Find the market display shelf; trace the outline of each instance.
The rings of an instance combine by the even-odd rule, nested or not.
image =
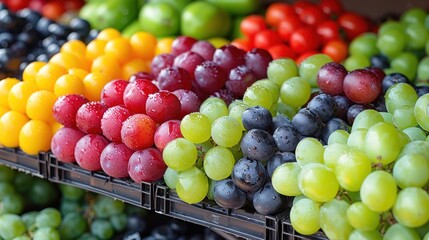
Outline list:
[[[324,232],[319,232],[315,234],[311,235],[302,235],[296,232],[293,228],[290,221],[289,217],[287,217],[281,220],[281,240],[328,240],[328,238],[322,233]]]
[[[0,147],[0,164],[7,166],[13,169],[19,170],[40,178],[47,178],[47,173],[48,167],[47,169],[46,153],[41,152],[37,155],[28,155],[18,148],[10,148]]]
[[[163,185],[156,185],[154,196],[155,196],[154,206],[155,212],[175,218],[208,227],[216,231],[224,232],[242,238],[255,240],[266,239],[275,240],[280,239],[280,230],[281,219],[289,213],[285,212],[275,216],[265,216],[260,214],[239,209],[237,210],[225,209],[207,201],[196,204],[188,204],[180,200],[176,192]]]
[[[134,182],[130,179],[123,179],[113,178],[100,171],[95,172],[83,169],[76,164],[62,162],[56,159],[54,155],[48,153],[48,179],[52,182],[71,185],[83,189],[100,194],[108,196],[145,209],[151,210],[153,205],[153,194],[154,184],[145,182],[137,183]]]

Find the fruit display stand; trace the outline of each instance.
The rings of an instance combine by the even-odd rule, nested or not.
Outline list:
[[[0,164],[22,171],[41,178],[47,178],[48,176],[47,172],[48,168],[47,169],[46,153],[42,152],[35,156],[31,156],[24,153],[18,148],[8,148],[0,147]]]

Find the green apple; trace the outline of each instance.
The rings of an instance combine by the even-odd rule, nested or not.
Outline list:
[[[151,33],[158,37],[169,36],[173,36],[179,34],[180,13],[171,5],[165,2],[149,2],[142,7],[139,14],[139,19],[141,26],[143,30]]]

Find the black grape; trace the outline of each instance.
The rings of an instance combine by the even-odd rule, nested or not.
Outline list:
[[[264,130],[256,129],[252,129],[245,134],[242,139],[240,146],[244,156],[254,160],[263,161],[267,161],[273,156],[276,151],[276,147],[275,142],[272,135],[268,132]]]
[[[272,129],[273,123],[273,118],[271,112],[267,109],[263,107],[259,106],[255,106],[247,109],[243,112],[242,118],[243,126],[247,129],[245,130],[257,129],[261,129],[266,131],[270,131]]]
[[[273,118],[273,126],[272,131],[274,132],[278,127],[283,126],[292,125],[292,123],[288,117],[282,115],[278,115]]]
[[[333,97],[329,95],[324,93],[321,93],[316,96],[310,100],[306,107],[312,111],[318,113],[324,123],[328,122],[327,121],[335,116],[337,111],[337,104]]]
[[[260,189],[254,194],[253,199],[253,205],[256,211],[261,214],[264,215],[270,215],[278,213],[283,210],[286,205],[287,207],[287,197],[284,196],[275,191],[275,190],[270,182],[268,182]]]
[[[346,122],[341,119],[337,118],[333,118],[327,122],[323,130],[322,136],[322,140],[326,143],[328,142],[329,137],[331,134],[333,132],[337,130],[344,130],[348,132],[349,132],[349,127]]]
[[[239,188],[234,183],[232,179],[227,179],[217,182],[214,188],[214,199],[217,204],[222,207],[232,209],[237,209],[243,207],[246,201],[246,193]]]
[[[292,122],[292,123],[301,135],[306,136],[316,136],[321,133],[322,127],[323,127],[323,123],[320,116],[316,113],[307,108],[303,108],[293,117]]]
[[[264,167],[260,161],[253,160],[246,158],[241,158],[235,165],[232,172],[231,176],[232,180],[237,187],[244,191],[253,192],[257,190],[263,186],[266,180],[266,171]]]
[[[301,136],[297,129],[292,125],[287,125],[285,126],[281,126],[276,129],[273,134],[273,136],[277,149],[282,152],[287,152],[294,151],[300,140]]]

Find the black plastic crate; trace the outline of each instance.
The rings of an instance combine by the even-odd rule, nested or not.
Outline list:
[[[214,230],[228,233],[241,238],[250,239],[264,239],[275,240],[280,239],[280,224],[286,213],[283,213],[276,216],[266,216],[253,212],[248,212],[242,209],[234,210],[226,209],[216,205],[208,201],[196,204],[188,204],[180,200],[176,192],[163,185],[157,185],[155,189],[155,211],[162,214],[175,218],[183,220],[208,227]]]
[[[71,185],[80,188],[93,192],[108,196],[145,209],[151,210],[153,205],[153,184],[145,182],[136,183],[130,179],[123,179],[113,178],[100,171],[95,172],[86,170],[74,163],[67,163],[59,161],[51,154],[49,154],[49,162],[48,179],[53,182]]]
[[[321,231],[316,233],[317,234],[309,235],[302,235],[298,233],[294,230],[292,226],[289,218],[284,218],[281,222],[282,233],[281,236],[281,240],[328,240],[328,238]]]
[[[37,155],[28,155],[18,148],[6,148],[0,147],[0,164],[10,167],[10,168],[25,172],[37,177],[43,178],[47,178],[47,169],[46,152],[41,152]]]

